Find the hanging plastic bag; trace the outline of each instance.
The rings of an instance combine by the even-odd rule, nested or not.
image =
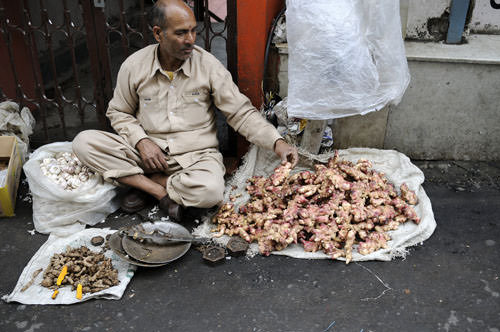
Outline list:
[[[23,167],[33,199],[33,219],[36,231],[43,233],[50,233],[54,232],[59,235],[70,234],[85,228],[85,224],[94,225],[103,220],[110,214],[118,209],[119,203],[112,199],[116,196],[117,191],[114,185],[104,182],[100,175],[95,174],[75,190],[66,190],[53,180],[43,174],[40,166],[43,159],[53,157],[60,153],[73,151],[71,142],[60,142],[45,145],[34,151]]]
[[[386,105],[399,103],[409,83],[410,79],[401,32],[401,26],[399,14],[399,0],[339,0],[335,1],[327,0],[287,0],[286,20],[289,55],[288,78],[288,116],[308,119],[325,120],[366,113],[378,110]]]

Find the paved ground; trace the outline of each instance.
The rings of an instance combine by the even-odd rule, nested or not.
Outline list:
[[[120,301],[94,300],[71,306],[30,306],[0,302],[0,331],[271,331],[363,332],[374,331],[500,331],[500,259],[498,254],[500,245],[500,170],[497,163],[447,162],[417,162],[426,174],[425,189],[432,202],[438,226],[432,237],[421,245],[412,248],[407,258],[386,262],[345,263],[328,260],[302,260],[276,256],[247,258],[233,258],[218,266],[210,266],[204,263],[198,250],[191,250],[182,258],[167,266],[153,269],[139,268]],[[17,217],[0,220],[0,296],[11,292],[23,268],[47,237],[39,234],[31,235],[27,231],[33,229],[30,203],[25,200],[27,187],[23,184],[17,206]],[[131,216],[111,215],[105,226],[117,227],[132,221]]]

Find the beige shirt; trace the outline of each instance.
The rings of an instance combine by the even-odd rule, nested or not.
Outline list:
[[[242,94],[233,82],[230,74],[214,56],[199,47],[195,47],[192,54],[174,74],[172,81],[160,65],[157,54],[158,44],[148,46],[127,57],[119,71],[113,97],[109,104],[107,116],[116,132],[127,140],[134,148],[139,140],[148,137],[175,158],[182,167],[186,167],[195,162],[202,151],[216,149],[218,145],[214,105],[224,114],[229,125],[242,135],[250,142],[267,149],[273,150],[275,141],[281,137],[277,131],[253,106],[248,98]]]

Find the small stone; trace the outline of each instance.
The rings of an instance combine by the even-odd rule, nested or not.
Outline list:
[[[497,243],[493,240],[489,239],[485,241],[486,245],[489,246],[493,246]]]
[[[94,246],[99,246],[103,244],[104,242],[104,238],[101,236],[96,236],[91,239],[91,244]]]
[[[23,329],[27,327],[28,323],[28,321],[16,321],[15,324],[18,329]]]
[[[449,167],[449,165],[445,163],[441,163],[437,165],[438,169],[447,171]]]

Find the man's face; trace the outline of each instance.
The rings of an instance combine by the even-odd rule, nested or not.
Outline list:
[[[164,25],[166,28],[162,29],[157,26],[153,27],[155,38],[160,43],[160,51],[162,55],[168,58],[183,61],[190,57],[193,49],[196,37],[196,21],[193,14],[190,10],[184,10],[181,8],[176,8],[170,11]]]

